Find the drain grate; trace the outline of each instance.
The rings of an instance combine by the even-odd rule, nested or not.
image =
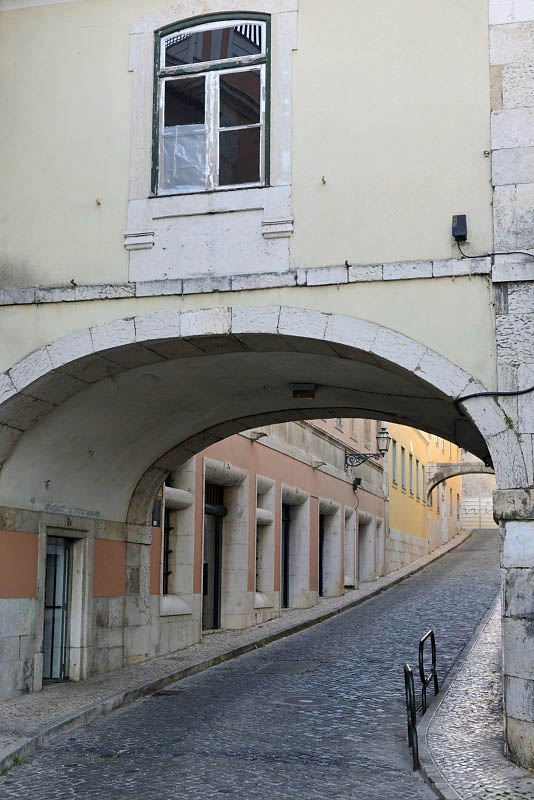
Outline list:
[[[161,690],[153,693],[152,697],[156,697],[171,696],[180,695],[185,693],[185,690],[181,689],[170,689],[166,690]]]

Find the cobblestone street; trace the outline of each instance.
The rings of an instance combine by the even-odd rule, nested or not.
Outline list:
[[[51,800],[58,798],[87,798],[193,800],[226,796],[236,800],[337,799],[342,800],[394,800],[433,798],[434,794],[412,770],[407,746],[402,665],[406,660],[416,667],[418,639],[432,626],[436,633],[440,679],[444,677],[494,599],[499,586],[498,533],[478,532],[464,544],[408,580],[360,606],[301,633],[187,679],[96,722],[86,729],[62,736],[0,780],[0,797]]]

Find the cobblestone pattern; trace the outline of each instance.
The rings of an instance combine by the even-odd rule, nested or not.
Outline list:
[[[45,725],[57,722],[63,718],[80,712],[85,708],[113,696],[213,658],[239,647],[252,644],[265,637],[278,634],[297,625],[308,623],[328,613],[334,612],[350,604],[364,599],[372,593],[388,587],[397,580],[455,546],[457,542],[453,540],[419,562],[411,564],[396,572],[374,581],[361,584],[360,588],[351,591],[340,597],[321,598],[317,606],[307,609],[293,609],[284,611],[281,617],[243,631],[223,631],[204,636],[203,641],[184,650],[95,676],[80,682],[68,682],[51,685],[38,693],[28,694],[0,704],[0,758],[2,749],[14,744],[20,738],[33,736]]]
[[[440,677],[444,677],[495,596],[499,583],[497,534],[477,533],[467,542],[410,579],[366,603],[296,635],[182,681],[94,723],[86,729],[59,737],[27,763],[14,768],[0,782],[0,796],[5,800],[30,797],[34,800],[67,798],[197,800],[227,796],[235,800],[311,800],[333,798],[340,800],[429,800],[435,795],[412,769],[406,741],[402,663],[416,661],[418,639],[431,625],[437,633]]]
[[[504,755],[500,603],[499,603],[429,726],[428,737],[429,750],[441,773],[463,800],[534,800],[534,776],[508,761]]]

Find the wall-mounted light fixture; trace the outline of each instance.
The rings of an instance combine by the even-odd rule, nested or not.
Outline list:
[[[252,441],[256,441],[264,437],[268,436],[268,433],[267,433],[263,431],[256,431],[254,430],[249,432],[249,436]]]
[[[317,384],[311,383],[294,383],[289,385],[292,391],[293,399],[314,399],[318,388]]]
[[[361,453],[357,451],[351,452],[345,452],[345,469],[358,466],[373,458],[383,457],[388,452],[391,439],[385,427],[382,427],[379,431],[376,437],[377,447],[377,453]]]

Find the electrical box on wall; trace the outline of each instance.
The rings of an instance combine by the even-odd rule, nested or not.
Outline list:
[[[457,241],[466,241],[467,237],[467,222],[465,214],[459,214],[452,217],[452,237]]]

